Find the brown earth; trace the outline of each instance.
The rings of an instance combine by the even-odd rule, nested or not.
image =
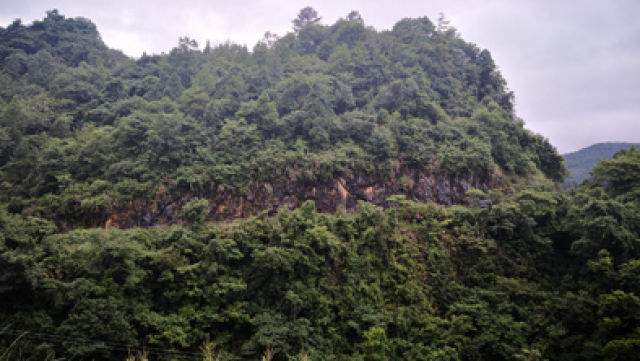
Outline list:
[[[104,221],[105,228],[116,226],[121,228],[142,227],[180,223],[179,215],[182,205],[194,197],[207,198],[209,203],[208,221],[218,221],[249,217],[265,210],[273,214],[280,207],[298,208],[305,200],[313,200],[319,212],[331,213],[341,208],[347,211],[352,211],[360,200],[384,207],[390,206],[388,199],[391,195],[402,194],[409,200],[426,203],[431,202],[442,205],[465,204],[467,200],[466,192],[473,187],[484,191],[504,187],[500,174],[494,174],[486,179],[482,179],[476,176],[456,177],[439,174],[427,169],[400,168],[395,171],[393,176],[384,179],[374,174],[356,173],[350,176],[340,177],[326,183],[306,184],[300,181],[292,180],[275,183],[260,183],[250,184],[244,194],[238,194],[220,185],[211,184],[208,191],[197,194],[169,190],[167,186],[159,188],[152,203],[131,201],[128,205],[111,210]]]

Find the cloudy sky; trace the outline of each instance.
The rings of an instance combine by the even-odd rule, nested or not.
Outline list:
[[[359,11],[366,23],[379,30],[390,29],[400,18],[427,16],[435,22],[441,11],[465,39],[490,50],[510,89],[515,92],[517,114],[524,119],[526,127],[547,137],[562,153],[576,150],[596,142],[607,141],[627,141],[640,142],[640,20],[640,0],[380,0],[259,0],[137,1],[133,0],[87,1],[4,0],[0,5],[0,26],[6,26],[18,17],[25,23],[44,18],[46,10],[57,8],[61,14],[69,17],[82,16],[90,19],[96,24],[106,44],[136,58],[142,54],[167,52],[176,45],[179,36],[190,36],[202,44],[209,39],[213,44],[229,40],[252,47],[267,30],[281,35],[291,30],[291,21],[302,7],[313,6],[323,18],[322,23],[331,24],[353,10]]]

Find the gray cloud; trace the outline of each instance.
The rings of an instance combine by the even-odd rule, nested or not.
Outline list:
[[[167,52],[176,44],[179,36],[188,36],[196,39],[202,44],[208,39],[215,43],[230,40],[252,47],[267,30],[282,35],[291,29],[291,21],[303,6],[313,6],[323,17],[323,23],[330,24],[352,10],[359,10],[367,24],[381,30],[390,28],[403,17],[429,16],[434,22],[442,11],[465,39],[491,51],[509,86],[516,93],[516,110],[528,128],[545,136],[564,153],[601,141],[640,141],[640,23],[635,19],[640,12],[640,2],[633,0],[569,0],[565,1],[471,0],[394,1],[334,0],[321,1],[279,0],[240,0],[236,1],[202,0],[179,2],[163,0],[149,1],[58,1],[32,0],[28,2],[10,1],[0,4],[0,25],[5,26],[18,17],[26,23],[42,18],[46,10],[56,8],[67,17],[84,16],[96,23],[106,44],[137,58],[142,52],[153,53]]]

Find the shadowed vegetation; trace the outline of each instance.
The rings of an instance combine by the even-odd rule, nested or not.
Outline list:
[[[426,18],[400,20],[391,31],[376,32],[355,12],[327,27],[313,9],[305,8],[294,22],[294,32],[279,38],[269,34],[250,52],[242,46],[225,44],[200,50],[194,41],[184,37],[170,53],[131,59],[104,46],[93,24],[85,19],[68,19],[51,10],[45,19],[26,26],[17,21],[0,32],[0,360],[407,360],[635,360],[640,347],[640,150],[624,150],[593,168],[593,179],[568,193],[557,187],[566,172],[561,158],[547,140],[526,130],[513,112],[512,97],[487,51],[463,41],[443,19],[437,27]],[[415,202],[402,193],[389,198],[386,210],[361,200],[353,212],[322,213],[309,199],[297,208],[267,209],[250,218],[216,223],[206,221],[210,208],[221,206],[206,196],[216,192],[242,196],[253,182],[290,181],[313,185],[356,173],[394,176],[396,168],[429,169],[447,179],[500,179],[500,189],[466,189],[467,205],[447,206]],[[181,223],[156,227],[119,229],[104,219],[119,208],[145,212],[165,197],[176,197],[180,208],[161,210],[176,213]],[[414,178],[397,179],[402,191],[413,187]]]

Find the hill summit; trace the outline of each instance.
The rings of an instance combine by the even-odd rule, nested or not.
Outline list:
[[[66,18],[53,9],[44,19],[25,26],[18,20],[0,31],[0,181],[3,199],[10,211],[53,219],[62,227],[113,225],[125,227],[172,223],[187,200],[197,197],[209,200],[207,220],[245,217],[283,206],[298,207],[306,200],[314,200],[319,210],[330,213],[338,208],[353,209],[359,199],[385,206],[389,196],[400,193],[415,201],[454,204],[464,203],[468,189],[509,189],[526,178],[560,182],[565,171],[562,159],[546,139],[523,128],[523,122],[514,115],[513,99],[489,52],[461,39],[455,29],[443,24],[437,27],[428,18],[402,19],[388,32],[367,27],[357,11],[331,25],[321,25],[314,10],[307,8],[294,21],[294,31],[279,37],[268,33],[252,50],[230,43],[200,48],[196,41],[184,36],[169,53],[132,59],[104,45],[94,24],[83,18]]]

